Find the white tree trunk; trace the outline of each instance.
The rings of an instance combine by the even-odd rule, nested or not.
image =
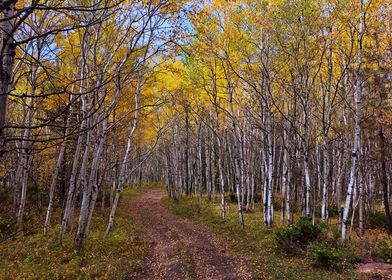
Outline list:
[[[64,156],[70,130],[71,119],[73,114],[73,89],[72,89],[69,100],[69,111],[66,122],[66,130],[65,128],[64,138],[60,146],[54,173],[53,173],[50,187],[49,202],[47,210],[46,215],[44,226],[44,235],[48,234],[47,233],[48,228],[50,224],[50,220],[51,214],[53,207],[54,202],[55,190],[57,183],[58,177],[61,169]]]
[[[363,34],[363,9],[362,11],[363,0],[360,0],[360,19],[358,37],[357,65],[356,74],[356,80],[354,93],[355,107],[355,121],[354,136],[352,153],[351,158],[351,167],[350,174],[345,203],[342,220],[342,242],[346,241],[347,235],[347,231],[348,217],[350,209],[352,199],[352,195],[357,172],[357,167],[360,154],[361,128],[361,103],[362,83],[361,74],[362,54],[361,54]]]

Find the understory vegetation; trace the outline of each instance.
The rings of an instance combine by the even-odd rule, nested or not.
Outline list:
[[[106,222],[102,213],[98,210],[93,218],[90,233],[90,237],[84,249],[79,252],[75,250],[73,236],[67,235],[60,246],[58,236],[59,227],[52,227],[45,237],[41,227],[33,225],[40,225],[42,216],[30,211],[29,220],[30,227],[10,236],[0,244],[0,279],[123,279],[130,276],[138,269],[146,251],[146,244],[143,233],[140,229],[127,214],[126,204],[122,203],[119,211],[115,229],[107,236],[103,238]],[[134,188],[124,190],[123,200],[128,200],[137,195],[140,191]],[[60,219],[60,213],[55,212],[53,216],[54,221]]]
[[[178,203],[168,198],[163,199],[164,204],[177,215],[199,222],[214,230],[226,243],[230,250],[246,258],[260,279],[355,279],[356,275],[352,269],[351,264],[359,260],[357,254],[349,247],[333,247],[331,243],[321,238],[321,234],[326,235],[333,235],[333,231],[327,226],[314,225],[307,219],[301,218],[293,226],[286,229],[282,227],[267,228],[259,224],[262,217],[261,211],[257,209],[253,211],[244,213],[247,227],[243,231],[238,227],[237,214],[235,204],[228,202],[226,221],[222,221],[219,215],[220,213],[219,203],[210,202],[203,200],[200,214],[196,197],[183,197]],[[304,246],[298,242],[309,242],[309,246]],[[286,246],[297,247],[290,252]],[[335,240],[333,236],[330,236],[331,240]]]

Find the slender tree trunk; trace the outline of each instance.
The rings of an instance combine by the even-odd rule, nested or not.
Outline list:
[[[99,164],[100,159],[102,154],[108,131],[107,126],[107,117],[104,116],[104,119],[102,125],[102,131],[101,135],[96,135],[97,139],[97,143],[95,144],[89,177],[87,188],[84,189],[83,193],[82,206],[80,211],[78,229],[76,237],[76,248],[80,251],[83,247],[86,239],[88,235],[90,224],[92,218],[93,212],[98,194],[98,180],[97,175]]]
[[[53,173],[50,187],[49,202],[46,214],[46,217],[44,225],[44,235],[46,235],[50,222],[51,213],[53,208],[55,194],[55,190],[60,171],[61,170],[64,156],[68,139],[68,136],[70,132],[70,128],[71,120],[73,113],[73,89],[69,100],[70,107],[69,105],[69,111],[66,122],[66,127],[64,135],[64,139],[60,146],[60,147],[56,164],[54,173]]]
[[[290,190],[289,165],[289,161],[288,142],[286,129],[284,127],[283,134],[283,145],[282,176],[282,204],[281,223],[284,224],[284,223],[285,216],[288,224],[290,220],[290,207],[289,203],[290,199]]]
[[[347,229],[348,217],[352,199],[352,194],[354,186],[355,178],[357,172],[357,168],[360,152],[361,130],[361,103],[362,83],[361,74],[362,56],[361,49],[362,51],[363,28],[363,11],[362,7],[363,3],[363,0],[360,0],[360,18],[358,38],[358,43],[357,62],[358,64],[356,72],[356,80],[354,93],[355,105],[355,124],[354,133],[353,148],[351,158],[351,167],[350,174],[345,203],[343,214],[342,223],[342,242],[346,241],[347,233]]]
[[[225,220],[226,219],[226,215],[225,196],[225,184],[223,166],[222,161],[223,155],[221,141],[217,135],[217,139],[219,154],[218,162],[219,174],[220,183],[221,201],[221,214],[222,220]]]
[[[266,138],[267,142],[267,195],[267,222],[266,220],[267,227],[272,227],[273,221],[273,165],[273,151],[272,130],[272,126],[271,100],[270,91],[271,90],[267,89],[268,93],[267,92],[266,116],[267,134]]]
[[[306,196],[305,197],[305,215],[310,218],[311,212],[311,207],[310,203],[311,197],[311,184],[310,180],[309,163],[309,131],[309,120],[308,113],[305,109],[304,116],[304,136],[303,142],[304,156],[303,167],[304,171],[305,189]]]
[[[31,145],[29,141],[31,134],[31,130],[30,128],[33,122],[33,117],[35,110],[34,101],[34,97],[36,89],[36,82],[37,68],[32,69],[31,83],[32,87],[30,94],[32,96],[28,98],[27,104],[26,126],[24,129],[23,138],[21,146],[21,152],[22,154],[20,168],[20,178],[16,181],[20,183],[20,188],[21,190],[18,208],[17,217],[17,228],[22,230],[24,213],[26,203],[27,195],[28,180],[28,176],[30,161],[30,147]]]
[[[327,221],[328,217],[328,202],[329,182],[329,168],[330,170],[329,163],[329,141],[328,136],[324,133],[323,140],[323,145],[324,149],[323,150],[323,173],[322,171],[323,179],[323,183],[322,204],[322,210],[321,212],[323,221]]]
[[[386,159],[386,152],[385,137],[383,131],[382,125],[380,124],[379,134],[380,150],[381,163],[380,176],[382,186],[383,190],[383,200],[384,208],[386,216],[387,230],[388,234],[391,235],[392,233],[392,219],[390,211],[388,193],[388,180],[387,176]]]

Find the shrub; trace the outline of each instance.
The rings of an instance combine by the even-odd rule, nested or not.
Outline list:
[[[15,231],[16,219],[13,217],[9,217],[5,218],[0,218],[0,242],[4,239],[5,239]]]
[[[237,197],[235,192],[230,192],[229,194],[228,201],[232,203],[237,203]],[[254,198],[254,202],[257,203],[262,202],[262,195],[256,192],[255,191]]]
[[[282,205],[280,197],[279,199],[273,201],[273,206],[275,211],[280,211],[282,209]]]
[[[384,262],[391,263],[392,263],[392,240],[385,238],[380,243],[375,249],[375,253],[376,257],[381,258]]]
[[[332,205],[328,205],[327,210],[328,208],[328,217],[331,218],[337,218],[338,216],[339,211],[339,207],[340,207],[340,213],[343,213],[344,208],[341,206],[338,206],[334,204]],[[316,216],[321,217],[322,211],[322,205],[321,203],[317,203],[314,210],[316,215]]]
[[[235,192],[230,192],[229,197],[231,203],[237,203],[237,199],[236,194]]]
[[[387,228],[386,221],[386,217],[385,213],[379,211],[375,212],[370,212],[372,211],[368,212],[367,211],[365,218],[365,227],[368,229],[385,229]]]
[[[330,218],[337,217],[338,217],[339,209],[341,214],[343,211],[343,207],[339,206],[335,205],[332,205],[328,207],[328,215]],[[340,207],[340,209],[338,208]],[[320,208],[321,210],[321,207]]]
[[[255,192],[254,197],[254,201],[255,203],[262,202],[262,195],[259,193]]]
[[[343,246],[333,247],[331,244],[323,242],[325,243],[313,243],[308,246],[307,250],[310,257],[314,261],[314,266],[330,270],[341,271],[348,268],[353,264],[357,263],[361,261],[357,254],[348,248]]]
[[[275,237],[275,241],[279,249],[283,250],[287,253],[297,253],[302,250],[306,248],[309,243],[318,240],[321,236],[325,228],[324,224],[319,224],[313,225],[311,218],[307,217],[301,217],[296,223],[291,226],[287,228],[282,229],[276,232]]]

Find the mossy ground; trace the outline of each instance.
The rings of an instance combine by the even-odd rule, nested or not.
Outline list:
[[[30,219],[25,230],[0,244],[0,279],[124,279],[139,267],[146,251],[146,243],[143,237],[143,233],[137,225],[128,216],[125,202],[139,194],[142,188],[129,188],[124,191],[121,203],[117,213],[114,230],[106,237],[102,237],[107,224],[108,208],[106,210],[106,215],[103,215],[99,205],[97,205],[91,226],[90,234],[83,251],[78,253],[74,248],[74,235],[67,235],[61,246],[58,241],[59,226],[52,227],[47,236],[42,235],[43,214]],[[60,211],[53,214],[52,225],[60,223]]]
[[[342,273],[335,272],[317,268],[313,266],[311,260],[305,256],[297,257],[284,255],[277,249],[274,240],[274,234],[280,225],[276,225],[271,229],[266,228],[263,224],[261,210],[255,210],[244,214],[245,224],[245,230],[241,232],[238,222],[238,218],[235,204],[229,204],[225,223],[220,216],[220,206],[219,202],[208,202],[203,199],[202,210],[200,214],[198,211],[197,201],[196,197],[183,197],[179,202],[175,202],[166,197],[162,200],[164,204],[177,215],[199,222],[214,230],[228,245],[231,250],[246,258],[249,264],[254,270],[258,278],[265,279],[356,279],[355,273],[349,270]],[[279,213],[276,213],[275,220],[279,221]]]

